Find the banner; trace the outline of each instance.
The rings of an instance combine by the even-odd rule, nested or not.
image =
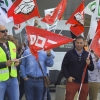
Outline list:
[[[47,30],[50,31],[55,30],[57,26],[59,20],[56,18],[53,24],[51,24],[51,25],[46,23]],[[48,14],[52,16],[53,12],[54,12],[55,8],[50,8],[52,9],[48,9],[44,10],[45,14],[45,16]]]
[[[30,26],[26,26],[26,32],[28,37],[31,53],[32,51],[32,54],[37,56],[37,55],[36,51],[37,52],[40,50],[47,50],[55,48],[61,45],[66,44],[73,41],[74,40],[68,37],[59,35],[49,31],[42,29]]]
[[[84,1],[82,1],[82,2],[79,6],[74,12],[71,16],[67,21],[65,24],[71,24],[70,30],[74,35],[78,36],[83,33],[84,33],[84,14],[83,9],[84,11]]]
[[[5,25],[5,24],[13,21],[13,19],[12,18],[8,18],[7,13],[12,4],[12,2],[13,1],[9,0],[9,3],[8,0],[0,0],[0,24]]]
[[[37,5],[36,4],[36,0],[27,0],[29,1],[25,0],[16,0],[13,4],[8,11],[8,17],[12,16],[14,21],[14,24],[19,24],[28,20],[36,16],[40,17],[40,16]]]

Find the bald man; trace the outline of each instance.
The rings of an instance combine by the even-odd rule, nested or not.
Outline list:
[[[6,90],[9,98],[9,100],[19,100],[19,89],[17,77],[17,71],[16,67],[17,65],[18,67],[19,61],[15,61],[14,59],[16,59],[16,47],[14,43],[10,41],[8,41],[8,31],[5,26],[1,25],[0,26],[0,100],[4,100],[4,95]]]

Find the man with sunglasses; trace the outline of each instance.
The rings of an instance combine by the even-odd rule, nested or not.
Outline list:
[[[4,100],[4,95],[6,90],[9,100],[19,100],[19,89],[17,77],[17,71],[16,67],[17,65],[18,67],[19,61],[14,59],[16,59],[16,48],[15,44],[9,41],[8,42],[8,37],[7,33],[8,31],[5,26],[1,25],[0,26],[0,100]]]
[[[71,50],[66,53],[63,60],[62,65],[62,71],[64,75],[67,79],[66,88],[66,100],[73,100],[75,95],[77,91],[79,91],[82,80],[82,76],[86,65],[87,65],[86,75],[85,75],[83,84],[81,90],[79,97],[79,100],[87,100],[88,92],[89,91],[88,84],[88,72],[87,70],[93,71],[94,69],[94,67],[91,56],[89,57],[88,58],[89,53],[85,50],[84,50],[83,46],[84,47],[85,40],[82,36],[78,36],[77,38],[76,36],[76,39],[74,43],[75,43],[75,45],[74,49]]]

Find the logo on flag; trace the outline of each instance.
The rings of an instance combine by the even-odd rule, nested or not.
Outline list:
[[[96,9],[97,6],[98,8],[97,7],[98,13],[97,11],[99,17],[100,15],[100,9],[99,0],[95,0],[91,2],[85,7],[84,12],[84,13],[92,16],[94,12]]]
[[[83,14],[82,14],[79,12],[75,14],[74,17],[76,20],[77,21],[82,25],[84,25],[84,19]]]
[[[12,0],[9,0],[9,3],[8,0],[0,0],[0,6],[3,11],[3,12],[7,13],[12,4]]]
[[[57,42],[49,39],[47,39],[43,37],[34,35],[31,35],[29,36],[30,40],[30,45],[31,45],[35,44],[33,45],[37,46],[41,48],[44,48],[45,46],[45,44],[46,42],[52,44],[57,44]]]
[[[47,50],[55,48],[59,46],[73,41],[73,39],[63,36],[59,35],[49,31],[34,27],[30,26],[26,26],[26,30],[28,37],[29,43],[30,47],[29,45],[32,54],[35,55],[36,55],[36,59],[37,57],[37,52],[40,50]],[[47,35],[44,34],[45,32],[46,34]]]
[[[90,11],[94,13],[96,6],[96,1],[92,1],[94,2],[87,7],[90,9]]]
[[[0,0],[0,24],[2,24],[3,25],[12,21],[12,18],[8,18],[7,16],[7,12],[10,7],[11,7],[12,3],[12,2],[13,1],[9,0],[9,3],[8,0]]]
[[[16,0],[13,4],[8,11],[8,17],[12,16],[14,20],[14,24],[19,24],[24,22],[36,16],[40,17],[40,16],[37,5],[36,4],[36,0]]]
[[[46,23],[47,29],[47,30],[52,31],[50,30],[55,30],[59,20],[56,18],[53,24],[50,24]],[[48,16],[46,15],[51,16],[52,16],[52,15],[54,12],[55,8],[53,8],[45,10],[45,16]]]
[[[61,19],[66,7],[66,0],[61,0],[61,1],[55,9],[52,15],[48,15],[50,16],[46,15],[41,21],[42,21],[49,24],[53,24],[56,19],[60,19],[59,20]]]
[[[14,13],[17,14],[19,13],[28,14],[33,11],[33,10],[35,6],[35,4],[33,0],[22,0],[22,2],[14,9]]]
[[[84,32],[84,12],[83,14],[84,6],[84,1],[82,1],[82,2],[79,6],[74,12],[65,24],[71,24],[70,29],[70,30],[74,35],[78,36]]]

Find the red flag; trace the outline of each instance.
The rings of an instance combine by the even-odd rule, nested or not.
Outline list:
[[[13,16],[14,22],[15,24],[19,24],[31,18],[36,16],[40,17],[38,10],[38,8],[36,4],[36,0],[28,0],[28,3],[26,0],[26,2],[23,0],[16,0],[13,4],[8,11],[8,17],[9,17]]]
[[[30,47],[30,51],[31,49],[32,54],[37,55],[36,52],[43,49],[43,50],[47,50],[58,47],[59,46],[73,41],[73,39],[63,36],[59,35],[49,31],[34,27],[30,26],[26,26],[26,32],[28,36]]]
[[[92,42],[90,46],[90,50],[91,48],[96,54],[97,55],[100,57],[100,28],[94,37],[94,40],[93,38]]]
[[[82,1],[82,2],[72,15],[68,20],[66,23],[66,24],[70,23],[68,24],[72,24],[70,28],[71,32],[75,35],[77,36],[84,32],[84,12],[83,14],[84,6],[84,1]]]
[[[78,36],[84,32],[84,26],[80,25],[73,25],[75,26],[71,25],[70,30],[74,35]]]
[[[100,31],[100,20],[98,21],[98,25],[96,31],[96,33],[99,29]]]
[[[56,19],[60,19],[59,20],[61,19],[66,7],[66,0],[62,0],[59,4],[54,11],[52,15],[49,15],[49,14],[44,17],[41,21],[42,21],[49,24],[53,24]]]

